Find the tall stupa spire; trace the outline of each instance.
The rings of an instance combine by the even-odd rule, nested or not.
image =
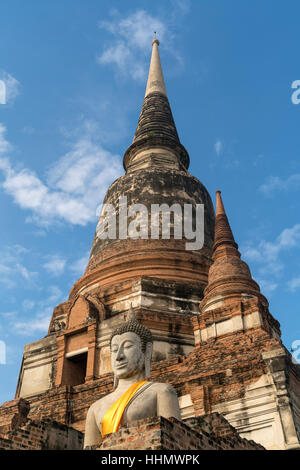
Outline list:
[[[155,37],[152,42],[152,53],[146,90],[145,97],[149,95],[150,93],[154,92],[158,92],[166,96],[167,94],[163,74],[161,66],[159,51],[159,40]]]
[[[171,160],[173,165],[185,171],[189,168],[189,157],[188,153],[181,143],[178,134],[167,95],[160,59],[159,50],[159,40],[155,37],[152,42],[152,52],[146,89],[142,108],[137,126],[132,143],[125,153],[123,162],[126,171],[134,171],[142,166],[153,166],[153,154],[160,155],[160,164],[164,166],[169,165]]]

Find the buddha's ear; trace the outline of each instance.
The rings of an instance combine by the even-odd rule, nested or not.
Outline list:
[[[118,377],[114,374],[114,379],[113,390],[115,390],[117,388],[119,381]]]
[[[150,379],[151,377],[151,360],[152,356],[153,346],[152,342],[148,342],[146,345],[145,356],[145,374],[147,379]]]

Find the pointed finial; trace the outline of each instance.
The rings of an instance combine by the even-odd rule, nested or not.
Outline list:
[[[155,44],[159,45],[160,44],[159,41],[156,36],[156,31],[154,31],[154,37],[152,41],[152,46]]]
[[[226,215],[222,199],[221,195],[221,191],[219,190],[217,190],[216,193],[216,216],[221,214],[225,214]]]

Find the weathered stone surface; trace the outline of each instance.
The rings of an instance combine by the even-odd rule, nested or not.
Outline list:
[[[149,240],[143,240],[142,247],[146,250],[154,247],[151,239],[150,224],[151,204],[167,204],[171,206],[174,204],[179,204],[183,211],[184,204],[191,204],[194,208],[196,204],[204,204],[204,231],[205,237],[204,242],[204,246],[211,250],[213,244],[214,230],[214,209],[208,192],[199,180],[183,171],[156,169],[155,170],[147,168],[126,174],[114,182],[107,191],[104,201],[105,204],[112,204],[116,211],[118,228],[119,206],[119,200],[120,196],[127,196],[127,207],[136,204],[142,204],[147,207],[149,216]],[[128,252],[128,240],[111,239],[100,240],[96,233],[92,247],[90,260],[87,268],[87,272],[97,267],[97,256],[100,263],[105,255],[99,258],[99,252],[112,245],[117,245],[120,256],[123,251]],[[161,240],[161,243],[156,242],[157,247],[165,250],[169,248],[176,255],[175,249],[186,251],[181,240],[174,240],[173,225],[171,220],[171,240]],[[139,244],[134,244],[136,240],[132,240],[132,249],[136,254]],[[195,228],[195,221],[192,226]],[[202,230],[203,226],[198,228]]]

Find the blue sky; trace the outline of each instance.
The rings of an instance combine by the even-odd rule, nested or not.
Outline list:
[[[285,345],[290,349],[293,342],[300,339],[299,305],[300,297],[300,236],[299,203],[300,180],[299,136],[300,106],[292,103],[292,82],[300,78],[298,43],[300,4],[296,1],[283,2],[267,0],[175,0],[153,1],[57,0],[38,2],[34,0],[7,0],[0,5],[0,79],[7,84],[7,105],[0,104],[0,212],[2,221],[0,235],[0,340],[6,343],[6,364],[0,364],[1,387],[0,402],[13,399],[25,344],[45,336],[54,306],[67,299],[72,284],[83,274],[97,221],[96,211],[110,183],[123,173],[122,156],[132,140],[142,103],[151,51],[151,40],[155,29],[161,42],[160,51],[168,94],[180,138],[191,157],[190,171],[202,181],[214,199],[215,190],[220,189],[235,237],[255,279],[269,300],[271,313],[280,321]]]

